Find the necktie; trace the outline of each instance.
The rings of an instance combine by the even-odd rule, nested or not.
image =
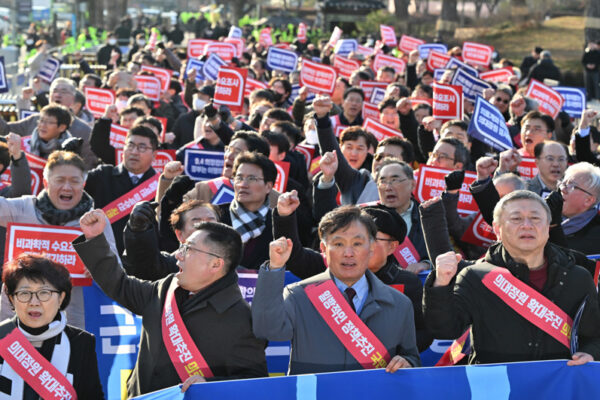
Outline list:
[[[138,176],[134,175],[132,177],[131,175],[131,180],[133,184],[134,185],[135,185],[139,182],[140,178]]]
[[[353,302],[353,298],[356,296],[356,292],[353,288],[349,287],[345,289],[345,293],[349,303],[352,309],[356,312],[355,306]]]

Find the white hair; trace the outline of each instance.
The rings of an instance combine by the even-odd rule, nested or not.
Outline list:
[[[579,162],[570,166],[569,166],[565,172],[564,180],[567,181],[569,177],[573,177],[575,175],[579,175],[581,180],[581,184],[585,186],[587,190],[593,194],[597,203],[600,198],[600,168],[587,162]]]

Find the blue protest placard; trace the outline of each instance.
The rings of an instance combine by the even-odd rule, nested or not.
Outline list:
[[[235,196],[234,189],[224,184],[217,190],[217,192],[211,200],[211,204],[217,205],[231,203]]]
[[[433,50],[441,53],[446,54],[448,50],[446,45],[439,43],[427,43],[418,46],[419,56],[422,59],[426,60],[428,57],[430,51]]]
[[[38,76],[47,83],[51,83],[57,75],[59,71],[61,63],[59,60],[51,57],[45,61],[37,75]]]
[[[296,69],[298,58],[297,54],[294,51],[282,49],[274,47],[270,47],[268,51],[267,60],[267,67],[272,70],[277,70],[289,73],[293,72]]]
[[[562,110],[567,113],[571,117],[576,118],[580,118],[583,112],[586,108],[586,91],[584,88],[572,87],[557,86],[552,88],[559,93],[564,99]]]
[[[142,328],[142,319],[106,296],[95,282],[92,286],[84,286],[85,329],[96,336],[96,351],[100,378],[107,400],[120,400],[122,391],[126,386],[126,380],[136,363],[139,342]]]
[[[468,128],[468,134],[500,151],[508,150],[513,148],[513,143],[509,131],[502,113],[493,105],[481,97],[477,97],[475,106],[471,121]]]
[[[358,47],[358,43],[356,39],[341,39],[336,43],[335,50],[334,49],[335,54],[346,57],[347,56],[352,52],[356,51]]]
[[[475,77],[478,77],[479,75],[478,71],[474,68],[463,62],[454,57],[452,57],[445,67],[447,69],[456,69],[461,68],[463,69],[468,73]]]
[[[223,170],[224,160],[224,152],[219,152],[195,149],[186,149],[184,165],[185,165],[185,174],[195,180],[209,180],[221,176]]]
[[[295,84],[293,85],[292,86],[292,92],[288,100],[290,106],[292,105],[294,100],[298,97],[300,88],[301,88],[299,84]],[[306,104],[311,104],[315,97],[315,93],[309,91],[308,96],[307,94]]]
[[[4,57],[0,55],[0,93],[4,93],[9,91],[8,83],[6,77],[5,66]]]
[[[484,81],[470,74],[462,68],[457,68],[452,79],[452,85],[459,85],[463,87],[463,94],[465,98],[469,100],[474,102],[477,96],[482,96],[485,89],[492,88],[492,89],[496,87],[490,82]]]
[[[372,92],[370,102],[374,104],[378,104],[385,99],[385,89],[377,87],[375,87]]]
[[[434,80],[439,82],[445,72],[447,70],[445,69],[434,69]]]
[[[241,28],[240,28],[236,26],[231,26],[228,36],[230,38],[241,38],[243,33]]]
[[[26,110],[19,110],[19,119],[21,120],[28,117],[32,115],[37,115],[40,113],[36,111]]]
[[[189,58],[187,61],[186,68],[184,76],[184,79],[187,79],[188,74],[191,69],[195,68],[196,70],[196,82],[198,83],[204,81],[205,79],[204,75],[202,73],[204,65],[204,62],[199,60],[200,59],[193,58]]]
[[[202,74],[208,79],[215,81],[217,78],[220,67],[228,64],[215,53],[211,53],[209,57],[205,62],[202,68]]]

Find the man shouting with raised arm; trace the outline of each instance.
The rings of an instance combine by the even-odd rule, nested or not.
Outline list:
[[[218,380],[268,376],[264,351],[265,342],[255,338],[252,332],[249,306],[242,298],[237,281],[236,267],[241,257],[241,239],[237,232],[224,224],[212,222],[202,222],[181,246],[176,255],[180,272],[154,282],[140,280],[126,275],[120,267],[117,255],[112,252],[103,234],[106,218],[101,210],[94,210],[82,215],[80,226],[85,237],[79,237],[74,242],[74,247],[97,283],[107,295],[134,313],[143,316],[143,325],[137,362],[128,383],[128,397],[133,397],[184,382],[183,391],[193,383]]]
[[[377,229],[370,215],[355,206],[343,206],[325,214],[319,225],[319,234],[321,241],[321,250],[325,255],[329,269],[324,272],[284,288],[285,265],[292,250],[292,240],[281,237],[270,244],[270,260],[261,266],[254,299],[252,304],[253,328],[257,337],[277,341],[291,340],[292,349],[289,370],[289,374],[300,374],[386,367],[387,372],[394,372],[400,368],[420,366],[420,359],[416,345],[414,319],[411,302],[408,298],[396,290],[384,284],[368,270],[369,257],[372,256]]]
[[[549,228],[551,217],[550,210],[541,197],[531,191],[517,190],[503,197],[495,207],[493,215],[493,228],[500,242],[491,246],[483,260],[461,269],[457,276],[461,256],[452,252],[442,254],[436,258],[436,269],[427,279],[424,292],[424,314],[426,322],[433,336],[442,339],[455,339],[472,325],[473,351],[469,359],[469,363],[494,363],[554,359],[570,359],[567,365],[580,365],[600,358],[600,314],[597,294],[590,272],[576,264],[574,257],[561,248],[548,242]]]

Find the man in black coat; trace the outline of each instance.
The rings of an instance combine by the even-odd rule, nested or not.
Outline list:
[[[551,57],[551,53],[546,50],[541,53],[540,59],[536,65],[532,67],[529,72],[528,79],[528,84],[532,78],[542,82],[546,79],[551,79],[559,82],[560,84],[561,78],[561,73],[558,67],[554,63]]]
[[[155,171],[152,167],[152,163],[155,157],[158,146],[158,138],[152,130],[143,126],[135,126],[129,132],[124,150],[123,163],[116,166],[104,164],[97,167],[89,172],[84,190],[92,197],[96,208],[102,208],[130,191],[155,175]],[[112,223],[112,227],[118,251],[121,255],[124,249],[123,236],[123,230],[127,222],[127,218],[122,218]]]

